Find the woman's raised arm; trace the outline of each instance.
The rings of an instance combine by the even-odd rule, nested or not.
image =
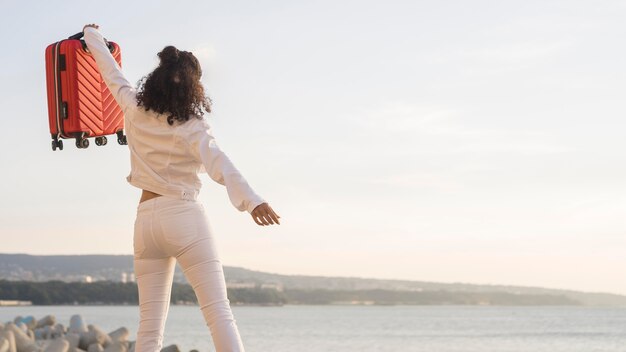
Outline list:
[[[127,80],[118,64],[110,52],[101,34],[98,29],[99,27],[94,24],[84,26],[83,30],[85,43],[96,62],[102,76],[107,86],[124,112],[130,106],[136,105],[136,93],[131,83]]]

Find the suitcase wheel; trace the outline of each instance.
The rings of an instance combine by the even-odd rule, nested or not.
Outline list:
[[[76,142],[76,144],[77,148],[82,149],[86,149],[89,145],[89,140],[87,139],[78,139],[77,137]]]
[[[95,142],[97,146],[102,146],[106,145],[108,141],[106,137],[104,136],[100,136],[102,137],[97,137],[95,138]]]
[[[56,151],[57,147],[59,150],[63,150],[63,141],[61,140],[53,140],[52,143],[52,150],[55,151]]]
[[[117,139],[118,143],[121,145],[127,145],[127,138],[125,134],[124,136],[123,130],[121,130],[116,132],[118,138]]]

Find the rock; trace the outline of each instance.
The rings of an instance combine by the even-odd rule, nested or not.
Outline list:
[[[48,338],[49,330],[50,330],[48,325],[44,327],[38,328],[33,331],[34,335],[36,340],[46,339]]]
[[[100,352],[104,351],[104,349],[101,344],[97,343],[93,343],[88,346],[87,352]]]
[[[12,323],[8,323],[6,329],[7,330],[12,331],[14,335],[15,339],[15,344],[17,352],[34,352],[38,350],[37,346],[31,338],[19,327]]]
[[[80,333],[89,331],[81,315],[73,315],[70,319],[69,331],[75,333]]]
[[[113,331],[108,334],[112,341],[127,341],[129,334],[129,330],[125,327],[121,327]]]
[[[65,327],[61,324],[57,324],[53,325],[47,325],[43,327],[34,330],[33,333],[36,340],[45,339],[53,339],[63,337],[65,334]]]
[[[20,322],[15,323],[15,326],[19,328],[19,329],[25,333],[29,330],[27,326],[23,322],[19,321]]]
[[[173,345],[170,345],[161,349],[161,352],[181,352],[179,348],[176,344],[171,344]]]
[[[28,329],[34,329],[37,323],[37,320],[32,316],[25,316],[27,317],[23,317],[20,321],[21,323],[25,324]]]
[[[52,325],[53,325],[56,323],[56,319],[54,315],[46,315],[36,323],[35,328],[41,328],[45,326]]]
[[[86,351],[85,351],[77,347],[70,347],[68,350],[68,352],[88,352]]]
[[[111,338],[105,331],[94,325],[88,325],[88,330],[95,333],[97,337],[100,344],[105,348],[107,347],[113,342]]]
[[[0,352],[9,352],[10,347],[10,343],[8,339],[4,338],[0,338]]]
[[[78,349],[80,339],[80,335],[77,333],[73,333],[69,332],[65,335],[66,341],[67,339],[70,345],[70,350],[73,349]]]
[[[108,334],[107,334],[96,326],[90,324],[88,327],[88,331],[80,334],[79,348],[83,349],[88,350],[89,346],[94,343],[98,343],[104,347],[107,347],[112,341]]]
[[[65,336],[66,330],[63,324],[57,323],[52,326],[52,338],[56,338]]]
[[[0,339],[5,339],[9,341],[9,348],[8,352],[17,352],[16,345],[15,337],[13,331],[10,331],[8,328],[0,332]],[[7,327],[6,325],[5,328]]]
[[[69,348],[69,343],[66,339],[60,338],[59,339],[55,339],[51,341],[49,345],[42,351],[44,352],[67,352]]]
[[[104,349],[104,352],[127,352],[128,349],[127,348],[123,341],[113,341],[108,347]]]

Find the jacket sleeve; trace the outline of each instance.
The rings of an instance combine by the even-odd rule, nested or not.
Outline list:
[[[241,174],[236,168],[228,157],[218,146],[211,132],[211,128],[207,122],[203,120],[200,123],[202,127],[192,132],[188,141],[190,146],[191,152],[196,160],[201,163],[208,174],[214,181],[225,186],[230,200],[234,207],[240,211],[248,211],[250,214],[256,206],[265,202],[265,200],[255,193]]]
[[[131,84],[126,78],[122,72],[118,64],[110,52],[100,32],[96,29],[92,27],[87,27],[84,31],[84,40],[90,52],[93,56],[104,80],[111,93],[124,112],[130,106],[136,105],[136,94],[135,90]]]

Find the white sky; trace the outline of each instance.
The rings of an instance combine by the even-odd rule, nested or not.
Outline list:
[[[529,1],[228,1],[145,1],[67,2],[4,1],[0,19],[3,53],[0,57],[0,103],[3,108],[4,132],[0,145],[1,180],[0,187],[0,252],[40,254],[132,254],[132,225],[139,192],[124,181],[129,170],[128,151],[114,143],[78,151],[69,140],[63,152],[51,152],[47,116],[44,55],[45,46],[81,30],[83,23],[98,22],[106,38],[121,44],[125,73],[134,83],[156,65],[156,53],[169,43],[197,54],[203,63],[205,85],[215,104],[211,120],[218,142],[252,185],[283,218],[280,227],[261,227],[232,207],[223,188],[206,178],[201,198],[207,208],[224,264],[280,273],[332,275],[479,283],[531,285],[626,294],[626,185],[625,92],[626,50],[622,44],[626,29],[626,1]]]

